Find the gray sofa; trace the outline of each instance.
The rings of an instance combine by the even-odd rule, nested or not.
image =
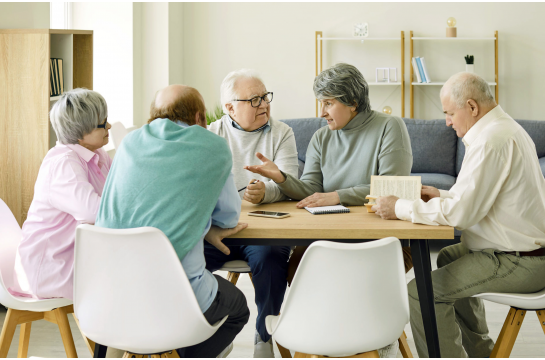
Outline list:
[[[411,141],[413,156],[413,165],[411,175],[422,176],[422,185],[430,185],[440,189],[448,190],[453,186],[460,171],[462,162],[465,152],[465,147],[461,139],[457,137],[455,131],[451,128],[446,126],[445,120],[428,120],[404,119]],[[306,151],[309,143],[315,131],[328,124],[324,118],[305,118],[302,119],[281,120],[291,127],[294,131],[299,161],[299,177],[302,174],[306,157]],[[545,177],[545,121],[525,120],[517,120],[534,141],[542,171]],[[456,236],[460,235],[460,231],[456,231]]]

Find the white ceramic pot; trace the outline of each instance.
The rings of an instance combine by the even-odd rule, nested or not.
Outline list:
[[[466,64],[466,72],[471,73],[475,73],[474,68],[474,64]]]

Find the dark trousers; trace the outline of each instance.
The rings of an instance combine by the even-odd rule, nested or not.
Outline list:
[[[215,275],[218,282],[218,289],[216,297],[204,315],[206,319],[211,325],[216,323],[228,315],[227,319],[211,338],[201,343],[186,348],[182,348],[177,350],[180,357],[193,358],[215,358],[230,344],[248,321],[250,314],[244,294],[238,288],[222,277]],[[180,326],[185,326],[181,323]]]
[[[256,324],[256,328],[262,340],[266,342],[272,337],[266,330],[265,323],[265,318],[269,315],[278,315],[282,304],[287,284],[287,273],[290,247],[286,246],[228,246],[231,252],[230,255],[225,255],[212,245],[205,243],[204,251],[206,262],[206,268],[212,272],[221,268],[225,262],[235,260],[243,260],[248,262],[252,274],[255,291],[255,300],[258,310],[258,314]]]

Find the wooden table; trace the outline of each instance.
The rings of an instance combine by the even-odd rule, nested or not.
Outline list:
[[[447,226],[433,226],[414,224],[404,221],[387,221],[372,213],[368,213],[364,206],[356,206],[350,207],[350,213],[319,215],[313,215],[303,209],[297,209],[295,201],[290,201],[261,205],[254,205],[243,200],[240,222],[249,223],[248,228],[222,241],[227,245],[251,245],[306,246],[317,240],[327,240],[341,242],[362,242],[391,236],[399,238],[405,246],[410,243],[412,252],[415,275],[429,353],[429,357],[440,357],[439,345],[431,279],[431,264],[428,243],[428,239],[454,239],[454,228]],[[256,210],[289,212],[292,216],[282,219],[248,216],[248,212]]]

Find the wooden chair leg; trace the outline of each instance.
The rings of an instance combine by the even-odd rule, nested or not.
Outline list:
[[[524,310],[518,310],[514,308],[511,308],[508,315],[506,320],[503,326],[499,337],[490,356],[492,358],[507,358],[509,357],[521,327],[526,311]]]
[[[22,312],[18,310],[9,309],[5,318],[0,337],[0,358],[6,358],[9,351],[12,340],[15,333],[16,327],[18,323],[19,316]]]
[[[131,353],[126,351],[123,356],[122,358],[141,358],[148,357],[143,355]]]
[[[240,275],[240,273],[232,272],[228,272],[227,279],[229,281],[234,285],[236,285],[238,281],[238,279]]]
[[[177,351],[175,350],[171,350],[173,351],[163,353],[161,356],[163,358],[179,358],[179,355]]]
[[[27,323],[21,324],[19,343],[18,353],[17,357],[20,358],[27,358],[28,356],[28,352],[29,344],[31,329],[32,322]]]
[[[96,343],[86,337],[81,330],[81,327],[78,318],[74,315],[76,314],[72,313],[74,319],[83,338],[83,339],[87,346],[92,356],[93,355],[94,355],[95,344]]]
[[[380,358],[378,351],[379,350],[375,350],[373,351],[367,352],[346,357],[347,358]]]
[[[311,356],[309,355],[304,353],[296,352],[295,353],[294,358],[306,358]]]
[[[545,332],[545,309],[541,309],[536,311],[536,314],[542,327],[544,334]]]
[[[280,353],[282,358],[292,358],[291,354],[289,350],[285,348],[277,342],[276,343],[276,344]]]
[[[406,340],[406,335],[404,331],[398,341],[399,343],[399,347],[402,354],[403,358],[413,358],[413,356],[408,344]]]
[[[58,308],[53,310],[56,320],[58,326],[60,331],[63,342],[64,347],[68,358],[77,358],[77,354],[69,323],[68,319],[67,314],[69,310],[68,308],[73,306]]]

